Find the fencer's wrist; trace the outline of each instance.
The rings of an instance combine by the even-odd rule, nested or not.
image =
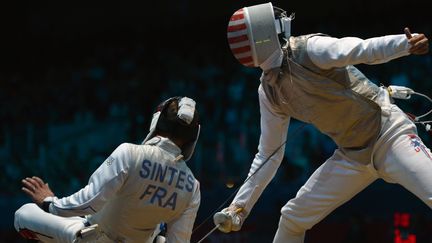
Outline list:
[[[50,201],[43,201],[41,207],[44,211],[49,213],[49,207],[51,203]]]
[[[248,216],[248,212],[245,208],[244,204],[242,203],[232,203],[228,208],[228,210],[234,212],[240,216],[240,217],[245,218]]]
[[[50,206],[54,199],[54,197],[46,197],[42,202],[41,207],[44,211],[49,213],[50,212],[49,210]]]

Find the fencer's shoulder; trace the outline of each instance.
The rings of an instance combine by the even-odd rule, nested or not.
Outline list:
[[[116,154],[118,156],[132,158],[137,155],[142,148],[143,145],[139,145],[131,143],[122,143],[115,149],[114,154]]]
[[[293,57],[295,59],[303,59],[306,54],[306,52],[307,46],[311,45],[311,40],[317,40],[315,39],[325,38],[329,37],[329,36],[322,33],[312,33],[314,34],[310,34],[302,35],[294,37],[290,37],[287,47],[291,52],[289,52]]]
[[[290,37],[290,42],[293,41],[300,41],[304,40],[305,41],[311,38],[318,37],[328,37],[329,35],[322,33],[310,33],[312,34],[307,34],[296,36],[294,36]]]
[[[122,151],[126,152],[134,149],[134,147],[138,146],[138,145],[130,143],[121,143],[116,149],[116,150],[121,151]]]

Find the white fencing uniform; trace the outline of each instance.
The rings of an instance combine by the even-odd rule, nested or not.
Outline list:
[[[417,135],[416,127],[400,109],[391,103],[386,90],[373,84],[351,65],[363,63],[368,64],[377,64],[408,55],[409,44],[405,35],[393,35],[363,40],[351,37],[339,39],[320,35],[290,37],[285,66],[267,71],[262,75],[259,96],[261,119],[261,134],[257,153],[250,169],[249,176],[286,140],[290,117],[315,125],[318,129],[332,138],[339,147],[329,159],[317,169],[293,199],[288,202],[281,210],[282,214],[274,242],[293,243],[303,242],[305,232],[339,206],[350,199],[379,177],[387,181],[400,184],[423,200],[428,206],[432,207],[432,162],[429,149],[425,147]],[[256,174],[241,187],[232,203],[249,213],[263,191],[275,174],[285,152],[284,145]]]
[[[144,242],[149,239],[155,228],[159,223],[164,222],[168,225],[166,234],[167,242],[189,242],[193,226],[200,202],[199,182],[197,181],[181,156],[181,150],[169,139],[157,136],[149,140],[143,145],[137,145],[125,143],[120,145],[93,174],[90,178],[88,185],[69,197],[59,198],[53,198],[49,208],[50,213],[46,213],[35,204],[27,204],[16,211],[15,218],[15,226],[16,230],[27,229],[36,232],[40,239],[50,242],[73,242],[76,232],[83,228],[85,223],[98,224],[102,233],[97,242]],[[78,217],[85,214],[86,218]]]

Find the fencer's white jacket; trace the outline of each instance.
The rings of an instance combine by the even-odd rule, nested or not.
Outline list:
[[[289,58],[284,60],[289,64],[279,69],[264,70],[261,80],[261,84],[258,89],[261,119],[260,117],[261,130],[258,151],[252,163],[248,176],[255,172],[270,155],[286,140],[289,123],[291,117],[313,124],[320,130],[332,138],[340,147],[350,143],[355,144],[357,136],[366,148],[358,151],[347,151],[357,161],[367,163],[371,148],[368,143],[378,138],[381,123],[380,106],[376,102],[380,89],[356,69],[353,65],[360,64],[375,64],[384,63],[393,59],[408,55],[410,46],[405,35],[391,35],[363,40],[355,37],[335,38],[318,34],[313,35],[290,38],[289,43],[291,47],[286,54]],[[246,215],[248,214],[268,184],[274,176],[284,156],[285,146],[283,146],[263,167],[242,186],[231,204],[243,207]],[[367,130],[362,133],[361,128],[351,129],[350,125],[355,126],[361,122],[371,123],[361,125]],[[356,111],[351,108],[358,108],[364,112],[364,116],[369,120],[361,120],[362,113],[353,115]],[[339,134],[339,124],[345,133],[353,130],[358,134]],[[349,124],[344,124],[344,118],[351,119]],[[329,118],[333,112],[339,118]],[[352,141],[342,141],[350,135]],[[282,59],[276,66],[282,66]],[[317,87],[323,89],[322,94]],[[344,99],[344,95],[351,96]],[[330,122],[322,120],[328,118]],[[298,106],[293,108],[293,103]],[[317,110],[324,106],[325,109]],[[275,82],[270,84],[265,82]]]
[[[199,184],[181,156],[181,150],[169,139],[157,136],[149,140],[143,145],[138,145],[126,143],[121,144],[90,177],[88,185],[72,195],[59,199],[54,197],[49,209],[50,213],[62,216],[75,216],[88,215],[88,220],[93,224],[99,224],[104,233],[117,242],[145,242],[153,232],[157,224],[164,222],[168,225],[167,236],[167,242],[189,242],[193,226],[200,202],[200,195]]]

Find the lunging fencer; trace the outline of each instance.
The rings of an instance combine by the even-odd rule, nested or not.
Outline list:
[[[316,224],[339,206],[349,200],[379,177],[390,183],[398,183],[414,194],[432,208],[432,162],[430,150],[426,147],[418,136],[415,124],[392,102],[394,97],[404,96],[410,89],[402,87],[379,87],[370,81],[353,65],[360,64],[378,64],[412,54],[419,55],[426,54],[429,49],[428,39],[422,34],[411,34],[408,28],[404,28],[405,34],[389,35],[367,39],[353,37],[337,38],[322,34],[311,34],[299,36],[291,36],[290,29],[294,15],[288,16],[285,11],[268,3],[239,9],[230,19],[228,29],[228,43],[235,57],[242,64],[249,67],[259,67],[263,70],[258,90],[261,130],[258,151],[251,165],[249,175],[253,174],[274,151],[286,141],[289,122],[291,117],[313,125],[321,132],[331,137],[338,147],[332,156],[315,171],[297,193],[281,210],[280,224],[272,242],[279,243],[295,243],[304,242],[305,232]],[[284,145],[259,171],[242,185],[229,207],[214,215],[214,222],[222,232],[238,231],[263,191],[275,174],[284,156]],[[242,212],[236,213],[240,207]]]
[[[173,97],[160,104],[153,116],[149,133],[141,145],[124,143],[117,147],[114,151],[91,176],[87,185],[77,192],[67,197],[57,198],[46,183],[38,177],[24,178],[22,190],[35,202],[24,205],[15,212],[15,227],[25,238],[49,242],[152,242],[158,238],[171,242],[189,242],[193,226],[200,203],[200,195],[199,184],[186,163],[192,156],[200,131],[200,123],[195,101],[187,97]],[[160,231],[165,232],[165,236],[157,236]]]

